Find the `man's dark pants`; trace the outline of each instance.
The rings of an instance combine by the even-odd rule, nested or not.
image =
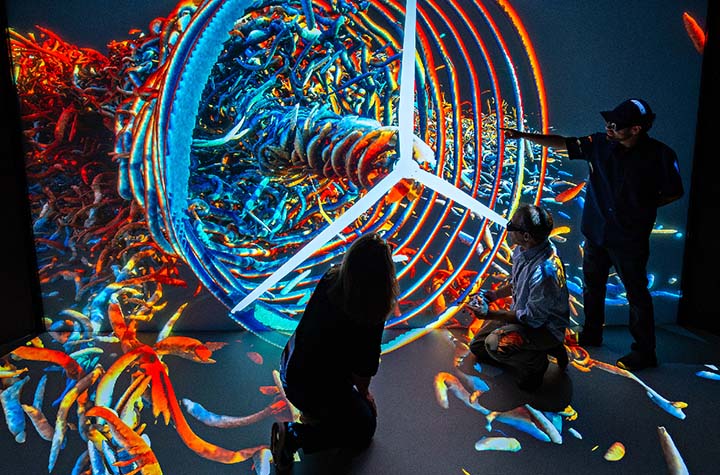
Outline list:
[[[624,286],[629,306],[629,329],[637,345],[637,351],[654,355],[655,344],[654,312],[652,298],[648,289],[647,266],[649,255],[649,246],[641,246],[637,249],[623,248],[612,248],[599,246],[587,240],[584,246],[583,266],[584,284],[584,307],[585,319],[583,334],[590,339],[601,338],[605,318],[605,304],[607,285],[610,267],[614,267]]]
[[[548,366],[547,351],[555,348],[561,343],[544,327],[535,329],[521,324],[508,324],[497,321],[488,321],[476,334],[469,345],[470,350],[480,361],[494,360],[507,366],[514,370],[519,384],[543,375]]]

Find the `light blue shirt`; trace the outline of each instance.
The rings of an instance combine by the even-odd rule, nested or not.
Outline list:
[[[513,287],[513,302],[512,307],[515,311],[519,322],[533,328],[538,328],[545,326],[559,341],[563,341],[566,329],[569,324],[569,296],[563,264],[557,255],[555,247],[547,241],[537,246],[524,251],[519,245],[513,250],[512,259],[513,264],[511,279]]]

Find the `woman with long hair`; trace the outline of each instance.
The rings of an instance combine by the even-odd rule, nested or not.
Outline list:
[[[287,471],[292,465],[295,451],[302,449],[305,454],[331,448],[362,448],[368,445],[376,429],[377,411],[374,399],[369,389],[371,379],[378,371],[384,323],[395,305],[399,291],[390,247],[378,234],[370,233],[355,240],[346,253],[340,266],[335,266],[328,270],[318,283],[305,309],[295,332],[288,341],[281,356],[280,369],[282,383],[288,399],[303,414],[299,422],[273,423],[270,448],[278,472]]]

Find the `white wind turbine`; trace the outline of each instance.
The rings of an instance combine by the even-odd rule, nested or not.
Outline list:
[[[230,312],[235,313],[241,311],[296,268],[331,239],[352,223],[389,192],[395,184],[404,179],[412,179],[458,203],[478,214],[504,227],[508,224],[506,219],[442,178],[424,170],[412,158],[414,122],[414,90],[415,82],[416,0],[407,0],[403,42],[400,82],[400,98],[398,115],[399,157],[394,166],[392,171],[377,183],[351,207],[309,242],[257,287],[239,302]]]

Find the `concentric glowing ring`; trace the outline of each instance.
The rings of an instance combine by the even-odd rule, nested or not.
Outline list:
[[[182,3],[156,32],[161,60],[138,89],[145,92],[124,104],[129,113],[118,126],[117,154],[130,156],[121,166],[120,190],[143,206],[152,234],[165,251],[181,256],[210,291],[230,308],[369,190],[367,186],[392,168],[402,39],[404,4],[398,1],[373,1],[364,10],[349,2],[312,2],[287,2],[281,5],[228,0],[207,2],[198,8]],[[430,2],[418,3],[415,98],[416,140],[415,155],[425,168],[505,217],[521,200],[539,202],[547,169],[546,152],[530,161],[524,144],[503,143],[501,126],[523,127],[532,119],[534,129],[546,131],[547,106],[542,78],[532,44],[518,16],[507,2]],[[507,251],[504,229],[474,215],[429,188],[403,181],[340,236],[335,237],[248,310],[230,315],[246,328],[258,332],[269,329],[291,332],[320,274],[340,258],[350,240],[369,231],[380,231],[394,247],[401,290],[399,309],[386,326],[409,331],[384,347],[389,351],[445,323],[457,313],[457,303],[496,273],[506,272]],[[421,156],[428,145],[435,156]]]

